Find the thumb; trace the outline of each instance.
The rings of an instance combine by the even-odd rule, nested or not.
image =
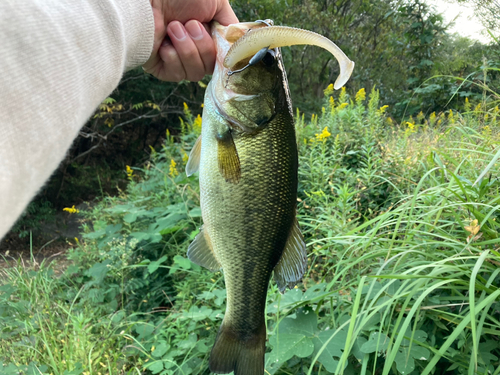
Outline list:
[[[226,26],[233,23],[238,23],[239,21],[229,3],[228,0],[223,0],[219,1],[217,9],[213,19],[218,22],[222,25]]]

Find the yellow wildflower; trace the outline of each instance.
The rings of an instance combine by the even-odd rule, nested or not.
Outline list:
[[[468,97],[466,97],[465,100],[464,109],[467,111],[469,111],[471,107],[471,105],[470,105]]]
[[[378,111],[380,113],[378,114],[382,114],[385,113],[386,109],[390,106],[387,105],[383,105],[385,106],[380,107]]]
[[[364,88],[362,88],[356,93],[355,98],[356,103],[360,103],[366,99],[366,93]]]
[[[422,111],[419,111],[421,112],[417,115],[417,119],[419,119],[420,120],[424,118],[424,115]]]
[[[436,118],[436,113],[434,112],[432,112],[429,118],[430,123],[433,124],[435,122]]]
[[[393,120],[389,117],[388,116],[387,120],[386,120],[389,125],[393,125]]]
[[[322,106],[322,114],[325,114],[325,110],[326,111],[324,106],[323,108]]]
[[[130,166],[126,165],[126,173],[129,179],[133,177],[133,171]]]
[[[189,157],[186,152],[184,152],[182,158],[183,162],[186,163],[187,163],[187,162],[189,159]]]
[[[348,106],[348,103],[341,103],[343,104],[339,104],[341,105],[336,108],[339,110],[341,110]]]
[[[183,102],[183,105],[184,111],[187,111],[189,108],[186,102]]]
[[[202,103],[201,106],[201,108],[204,108],[204,103]]]
[[[475,107],[474,111],[480,111],[481,109],[481,103],[480,103]]]
[[[71,208],[65,207],[67,208],[63,208],[63,211],[65,211],[71,214],[78,213],[79,213],[79,210],[75,208],[75,206],[74,204]]]
[[[334,90],[334,87],[332,83],[330,84],[329,84],[327,88],[324,91],[324,95],[327,96],[332,94]]]
[[[172,158],[171,160],[169,170],[169,175],[172,177],[174,177],[178,175],[179,174],[176,168],[176,163]]]
[[[341,88],[341,91],[339,97],[339,102],[343,103],[346,102],[347,102],[347,95],[345,86]]]
[[[327,140],[325,139],[331,136],[331,135],[330,131],[329,133],[327,127],[325,127],[321,133],[315,134],[317,140]]]
[[[202,117],[198,114],[193,123],[193,128],[197,133],[201,132],[202,122]]]
[[[329,99],[329,104],[332,109],[334,106],[334,99],[331,95]]]

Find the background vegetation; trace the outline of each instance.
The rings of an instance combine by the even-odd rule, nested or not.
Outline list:
[[[337,68],[315,49],[314,60],[309,48],[285,50],[296,114],[296,125],[300,154],[299,219],[308,247],[308,271],[301,285],[281,296],[273,283],[268,294],[267,321],[269,336],[265,370],[270,374],[500,374],[500,264],[499,231],[500,183],[498,179],[500,150],[498,75],[498,43],[487,47],[447,33],[441,19],[420,2],[278,1],[232,2],[240,19],[274,18],[276,22],[312,29],[335,39],[358,66],[347,88],[334,93],[330,84]],[[223,275],[202,269],[186,259],[186,250],[201,224],[197,176],[186,178],[184,171],[187,156],[201,129],[201,104],[205,83],[162,84],[138,72],[129,73],[113,96],[105,101],[82,132],[64,166],[12,235],[28,234],[43,215],[48,218],[59,203],[69,207],[85,199],[99,197],[86,212],[82,237],[68,240],[70,266],[58,275],[46,261],[33,268],[22,264],[0,271],[0,374],[36,374],[71,375],[147,373],[158,374],[208,374],[207,357],[226,308]]]

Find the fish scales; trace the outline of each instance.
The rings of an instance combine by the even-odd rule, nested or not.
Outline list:
[[[188,249],[188,256],[192,261],[213,271],[223,269],[227,295],[225,315],[210,355],[209,368],[213,373],[224,374],[234,371],[234,375],[263,375],[266,336],[265,313],[268,286],[272,273],[282,294],[287,287],[291,288],[303,277],[307,264],[305,244],[296,219],[298,154],[288,85],[279,47],[306,41],[326,48],[334,54],[341,64],[341,74],[336,82],[337,86],[343,85],[355,66],[333,42],[317,34],[295,28],[277,27],[274,32],[262,29],[271,27],[272,21],[259,22],[234,24],[224,27],[215,23],[212,27],[212,34],[217,50],[216,68],[206,91],[203,115],[202,134],[193,147],[186,168],[188,176],[199,170],[201,208],[204,225]],[[236,56],[241,56],[232,66],[224,66]],[[244,50],[252,45],[253,51]],[[282,43],[271,48],[277,42]]]
[[[282,108],[271,122],[263,129],[255,135],[241,135],[233,139],[241,163],[241,178],[238,184],[228,183],[218,171],[216,126],[207,122],[221,121],[221,116],[216,116],[216,109],[211,100],[206,100],[204,117],[208,120],[203,125],[200,171],[200,186],[204,228],[211,239],[213,247],[224,271],[228,299],[226,316],[235,330],[244,335],[247,329],[253,330],[260,328],[263,322],[267,288],[271,272],[278,261],[285,245],[295,213],[295,208],[297,185],[297,151],[292,118],[286,102],[278,104]]]

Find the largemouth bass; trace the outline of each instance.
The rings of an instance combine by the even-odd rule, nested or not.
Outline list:
[[[264,359],[266,335],[265,307],[268,284],[272,273],[281,293],[292,287],[302,278],[307,266],[306,247],[296,219],[297,177],[298,157],[292,110],[286,75],[279,47],[295,44],[317,44],[332,51],[341,64],[341,73],[335,88],[341,87],[349,77],[354,65],[333,42],[319,35],[304,30],[274,26],[267,20],[258,22],[236,24],[225,27],[215,23],[211,28],[217,51],[216,69],[206,91],[201,135],[191,152],[186,171],[189,176],[199,169],[201,208],[204,225],[188,250],[188,256],[192,261],[213,271],[223,269],[227,294],[226,312],[210,355],[209,368],[213,373],[224,374],[234,371],[234,375],[262,375],[264,371]]]

